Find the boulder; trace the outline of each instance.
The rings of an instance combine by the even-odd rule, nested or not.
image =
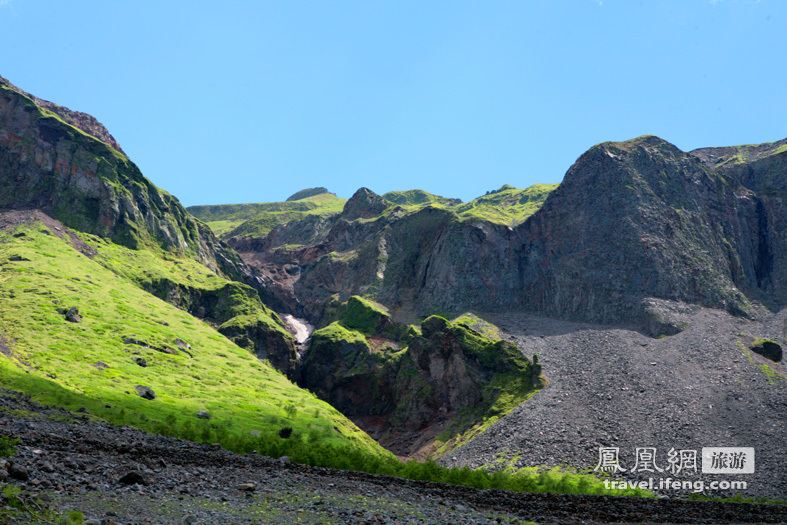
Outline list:
[[[150,400],[155,400],[157,396],[156,395],[152,388],[142,385],[137,385],[135,388],[139,396],[145,399]]]
[[[27,481],[29,478],[29,474],[28,470],[24,466],[16,464],[11,464],[10,468],[8,469],[8,473],[11,478],[22,481]]]
[[[75,323],[81,323],[82,318],[77,307],[73,306],[67,310],[65,315],[65,319],[70,322]]]
[[[119,483],[125,485],[131,485],[135,484],[146,485],[148,484],[146,479],[142,473],[138,471],[131,471],[122,476],[118,481]]]
[[[780,362],[783,356],[783,352],[781,346],[773,340],[756,340],[752,346],[750,347],[752,351],[774,362]]]

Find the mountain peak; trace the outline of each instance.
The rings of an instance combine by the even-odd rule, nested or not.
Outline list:
[[[104,126],[94,117],[85,113],[74,111],[68,108],[39,98],[32,94],[28,93],[14,85],[2,76],[0,76],[0,88],[5,88],[15,92],[29,99],[38,106],[55,114],[66,123],[93,137],[108,145],[125,156],[125,153],[115,139]]]
[[[353,220],[359,218],[371,218],[378,215],[389,206],[389,203],[382,197],[367,188],[362,187],[348,200],[341,215],[348,220]]]
[[[286,199],[287,202],[295,201],[322,194],[329,193],[326,187],[316,187],[314,188],[309,188],[301,190],[295,193]]]

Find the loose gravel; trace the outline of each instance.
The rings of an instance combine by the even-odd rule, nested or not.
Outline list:
[[[599,464],[599,447],[618,447],[621,467],[629,469],[619,479],[647,480],[652,477],[657,490],[661,478],[705,483],[705,492],[729,496],[737,494],[787,499],[787,386],[784,367],[746,350],[740,343],[743,334],[783,341],[787,324],[787,311],[775,315],[762,322],[747,321],[719,311],[692,307],[682,313],[689,327],[679,334],[656,340],[632,330],[561,321],[514,313],[482,315],[505,331],[505,337],[516,343],[527,356],[538,355],[550,385],[442,461],[445,465],[476,467],[500,461],[501,452],[516,467],[563,464],[593,468]],[[702,447],[755,447],[755,474],[735,475],[652,472],[631,473],[637,448],[656,447],[656,467],[666,469],[669,450],[696,450],[699,457]],[[714,480],[746,481],[747,490],[710,490],[708,486]],[[691,491],[655,490],[668,497]]]

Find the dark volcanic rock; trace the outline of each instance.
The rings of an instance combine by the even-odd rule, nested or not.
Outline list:
[[[77,307],[73,306],[66,311],[65,315],[65,319],[70,322],[77,323],[81,323],[82,318]]]
[[[118,481],[120,484],[129,485],[137,484],[144,485],[148,484],[146,479],[144,475],[138,471],[130,471],[121,477]]]
[[[360,218],[374,218],[391,205],[385,199],[366,188],[361,188],[346,202],[341,216],[347,220],[352,220]]]
[[[774,362],[782,361],[783,353],[781,345],[771,340],[760,340],[751,346],[751,350]]]
[[[13,462],[8,470],[10,477],[17,480],[26,481],[29,479],[29,474],[28,470],[25,466],[14,463]]]
[[[157,396],[156,395],[152,388],[142,385],[137,385],[135,388],[139,396],[144,399],[151,400],[155,400]]]

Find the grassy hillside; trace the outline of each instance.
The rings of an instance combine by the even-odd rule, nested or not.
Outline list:
[[[217,441],[230,445],[239,440],[257,439],[261,450],[276,442],[283,453],[295,442],[311,441],[386,456],[386,452],[331,406],[298,388],[273,368],[226,339],[207,324],[140,289],[131,279],[140,271],[181,274],[183,279],[220,280],[207,269],[188,259],[158,260],[152,252],[133,252],[104,241],[93,240],[100,252],[91,259],[73,248],[68,236],[59,237],[42,223],[24,224],[0,232],[0,334],[3,342],[0,369],[3,385],[32,394],[36,400],[73,408],[87,407],[91,414],[113,422],[205,441]],[[151,387],[157,396],[153,401],[141,398],[136,389],[139,385]],[[63,312],[73,306],[78,307],[82,322],[69,322]],[[293,436],[286,440],[277,434],[283,427],[293,428]],[[196,418],[198,411],[207,410],[213,419]]]
[[[540,208],[549,194],[557,188],[558,184],[537,184],[524,189],[519,189],[506,185],[497,190],[451,209],[462,218],[480,218],[493,222],[513,226],[523,222]]]
[[[461,200],[457,199],[447,198],[432,194],[422,190],[416,189],[415,190],[399,191],[394,191],[383,194],[382,197],[392,203],[404,206],[408,206],[433,205],[438,204],[447,206],[461,204]]]
[[[340,213],[346,200],[338,197],[331,193],[322,193],[297,200],[277,202],[199,206],[194,206],[187,208],[190,213],[208,224],[216,234],[223,237],[242,236],[260,236],[266,234],[277,225],[300,219],[308,215],[328,216]]]

